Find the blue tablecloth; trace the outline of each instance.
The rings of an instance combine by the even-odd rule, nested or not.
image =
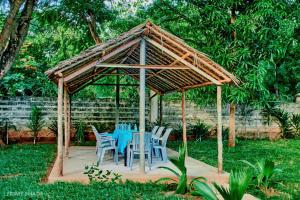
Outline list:
[[[115,129],[113,133],[108,135],[112,136],[116,141],[117,139],[118,145],[118,151],[123,154],[124,154],[125,149],[128,143],[128,142],[132,141],[132,133],[137,131],[129,130],[125,130]]]

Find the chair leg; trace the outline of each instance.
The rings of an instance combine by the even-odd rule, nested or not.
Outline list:
[[[100,161],[100,165],[103,161],[105,153],[105,149],[104,152],[102,149],[101,154]]]
[[[151,151],[149,151],[147,155],[148,159],[147,157],[148,162],[148,166],[150,171],[151,171],[151,162],[152,164],[151,157]]]
[[[97,148],[97,165],[99,166],[101,159],[100,160],[101,156],[102,151],[100,147],[98,150]]]
[[[166,148],[163,148],[162,150],[161,148],[163,160],[165,162],[167,162],[167,152]]]
[[[133,163],[134,159],[134,153],[132,151],[130,154],[130,169],[132,170]]]
[[[118,149],[115,149],[114,152],[113,156],[114,154],[114,160],[117,165],[118,165]]]
[[[127,167],[130,167],[130,150],[128,146],[126,148],[127,153],[127,157],[123,159],[127,159],[126,160]]]
[[[159,150],[160,149],[156,149],[154,150],[155,152],[156,157],[158,157],[160,155]]]

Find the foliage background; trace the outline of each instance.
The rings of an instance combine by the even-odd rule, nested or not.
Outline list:
[[[96,20],[96,30],[103,42],[149,19],[163,28],[178,36],[195,48],[207,54],[213,59],[235,74],[244,83],[239,87],[224,87],[223,97],[225,103],[234,102],[240,104],[259,106],[269,101],[291,101],[300,90],[300,25],[300,5],[298,0],[262,0],[258,1],[250,0],[223,0],[219,1],[207,0],[177,0],[129,1],[125,0],[103,1],[94,0],[82,1],[58,0],[60,1],[39,1],[33,15],[29,33],[12,70],[0,83],[0,96],[20,96],[24,95],[43,96],[56,96],[56,86],[48,80],[44,73],[48,69],[53,67],[59,62],[75,55],[94,44],[87,25],[82,18],[87,11],[92,10]],[[199,104],[215,102],[215,87],[211,86],[188,91],[187,98],[193,99]],[[101,87],[89,86],[74,96],[81,98],[113,97],[114,93],[111,87]],[[137,95],[137,88],[126,88],[122,87],[122,98],[133,97],[133,100]],[[1,27],[8,11],[8,3],[4,0],[1,5],[0,23]],[[114,82],[115,77],[108,77],[98,82]],[[166,96],[171,99],[178,98],[178,94],[174,93]],[[134,81],[126,77],[121,79],[121,83]],[[234,24],[229,21],[235,19]]]

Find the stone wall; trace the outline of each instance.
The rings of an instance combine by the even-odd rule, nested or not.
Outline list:
[[[0,97],[0,121],[7,117],[9,121],[17,127],[17,131],[11,131],[10,137],[22,137],[29,136],[28,129],[26,128],[31,110],[32,104],[42,108],[42,113],[47,124],[56,119],[57,98],[33,97]],[[77,100],[72,101],[72,123],[82,120],[88,123],[100,122],[109,123],[109,122],[113,123],[115,119],[114,108],[114,99],[106,98],[93,100]],[[268,126],[264,124],[262,118],[257,110],[248,109],[244,109],[238,106],[236,116],[236,127],[237,133],[245,137],[266,137],[268,133],[272,132],[276,133],[279,130],[275,124]],[[214,126],[216,122],[217,115],[215,106],[204,107],[200,107],[190,101],[186,101],[186,107],[187,123],[194,123],[198,120],[202,120],[205,122]],[[170,123],[170,126],[174,126],[181,121],[181,101],[170,101],[164,102],[163,115],[164,122]],[[126,101],[128,100],[121,99],[120,106],[120,122],[134,122],[138,120],[138,111],[139,107],[137,103]],[[282,106],[288,111],[299,113],[300,109],[300,103],[290,103]],[[225,127],[228,126],[229,112],[229,105],[222,108],[223,114],[223,123]],[[41,136],[46,137],[51,135],[48,129],[46,128],[41,132]],[[146,106],[146,110],[147,118],[149,118],[149,105],[147,101]]]

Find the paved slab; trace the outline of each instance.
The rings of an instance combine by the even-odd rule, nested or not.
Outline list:
[[[97,158],[95,152],[95,147],[79,146],[71,146],[70,149],[70,158],[64,158],[64,167],[63,172],[64,176],[58,176],[55,173],[57,167],[57,163],[55,163],[51,172],[48,178],[48,182],[52,183],[56,181],[77,182],[80,182],[85,184],[89,182],[88,177],[83,174],[85,165],[90,165],[97,162]],[[150,171],[146,164],[146,174],[141,174],[139,170],[139,160],[135,158],[132,171],[130,168],[124,166],[124,160],[120,157],[118,166],[113,162],[111,153],[107,153],[102,164],[101,164],[100,168],[106,170],[106,169],[111,170],[116,173],[121,174],[124,181],[128,180],[140,182],[155,181],[162,177],[166,177],[175,178],[173,174],[166,170],[158,168],[160,166],[166,166],[171,168],[177,170],[175,166],[170,162],[162,162],[159,158],[154,159]],[[209,182],[215,182],[224,185],[228,185],[229,174],[225,171],[222,175],[217,173],[217,168],[211,166],[205,163],[187,156],[186,164],[187,170],[187,174],[189,179],[201,176],[205,177]],[[175,151],[168,148],[168,156],[176,156],[179,154]],[[245,199],[255,199],[253,196],[247,195]]]

